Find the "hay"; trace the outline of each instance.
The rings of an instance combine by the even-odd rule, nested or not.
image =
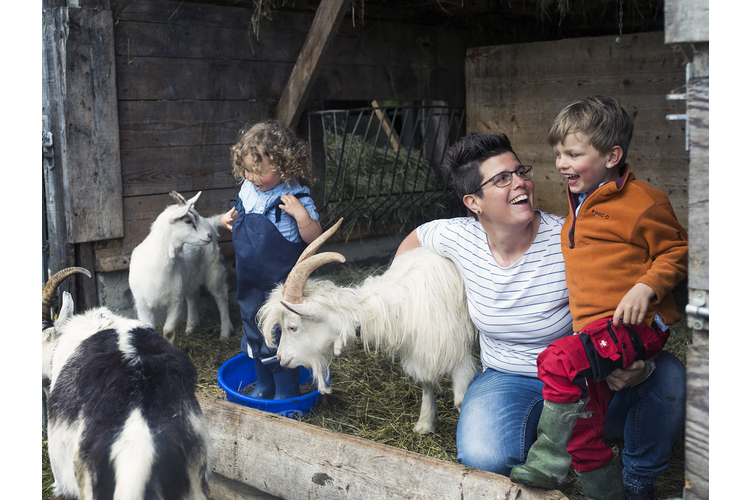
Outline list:
[[[327,205],[323,213],[323,218],[334,220],[341,216],[345,218],[344,223],[338,232],[347,236],[354,232],[388,228],[390,233],[402,231],[408,222],[415,220],[428,220],[458,215],[460,209],[456,196],[426,159],[422,155],[420,150],[402,147],[396,150],[389,146],[378,146],[374,141],[358,134],[334,132],[326,127],[325,136],[327,161],[326,186]]]

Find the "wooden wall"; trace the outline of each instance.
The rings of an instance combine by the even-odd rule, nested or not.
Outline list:
[[[627,158],[636,176],[667,193],[681,223],[688,228],[688,153],[685,149],[685,121],[666,121],[666,114],[685,113],[685,101],[667,101],[665,96],[673,91],[684,94],[686,57],[682,53],[665,44],[663,31],[623,36],[618,44],[613,37],[583,38],[469,49],[466,60],[467,96],[467,131],[475,130],[486,133],[507,133],[522,162],[535,166],[535,195],[537,208],[564,216],[568,211],[564,182],[554,167],[554,154],[544,138],[550,123],[560,109],[573,100],[596,94],[613,96],[627,110],[634,122],[634,132]]]
[[[174,189],[188,197],[200,190],[204,191],[196,207],[204,216],[226,211],[228,201],[236,197],[238,187],[231,175],[229,149],[243,123],[270,118],[289,77],[315,13],[278,12],[273,21],[262,21],[257,39],[251,28],[252,9],[156,0],[112,1],[122,182],[123,237],[94,243],[96,271],[127,270],[131,251],[146,236],[151,223],[165,206],[173,202],[167,194]],[[443,100],[454,106],[465,105],[464,62],[466,46],[463,31],[375,21],[354,25],[345,18],[309,97],[313,105],[326,101],[417,100]],[[224,254],[232,254],[229,233],[221,230]]]

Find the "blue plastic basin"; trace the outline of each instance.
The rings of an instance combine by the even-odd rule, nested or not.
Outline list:
[[[301,416],[308,413],[320,401],[321,395],[317,388],[312,392],[298,397],[278,400],[253,398],[239,392],[248,385],[256,382],[257,378],[253,361],[243,352],[223,363],[218,372],[218,384],[225,392],[228,401],[236,403],[263,411],[274,413],[288,417]],[[312,382],[312,373],[304,367],[300,367],[300,384],[302,385]]]

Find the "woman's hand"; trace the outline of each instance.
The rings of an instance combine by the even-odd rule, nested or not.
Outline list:
[[[618,391],[638,384],[645,380],[651,373],[651,368],[642,360],[638,360],[626,369],[616,369],[605,379],[609,387],[613,391]]]
[[[233,206],[229,211],[222,216],[221,221],[222,226],[228,230],[232,231],[232,227],[234,222],[238,219],[238,213]]]

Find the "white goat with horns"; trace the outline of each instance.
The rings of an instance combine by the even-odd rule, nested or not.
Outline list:
[[[381,350],[400,360],[404,374],[422,384],[423,391],[420,417],[413,430],[421,435],[434,431],[437,415],[434,390],[444,376],[451,376],[455,407],[459,410],[468,386],[478,368],[473,354],[476,336],[476,330],[469,316],[465,290],[460,274],[451,261],[425,248],[418,248],[398,257],[383,275],[368,278],[358,287],[338,287],[328,280],[307,279],[315,269],[328,262],[344,262],[345,258],[337,253],[313,254],[340,225],[343,219],[308,246],[289,275],[284,285],[276,287],[258,313],[258,323],[269,346],[275,346],[274,325],[282,326],[277,355],[282,366],[290,368],[302,365],[310,369],[321,393],[328,393],[332,391],[326,384],[333,355],[337,355],[360,334],[365,346]]]
[[[155,311],[161,308],[168,309],[162,334],[173,344],[176,324],[182,313],[184,303],[187,302],[187,315],[186,334],[190,334],[199,324],[199,310],[198,303],[201,286],[205,286],[214,298],[219,309],[221,324],[221,339],[227,340],[233,331],[228,308],[228,290],[225,270],[221,262],[222,258],[218,245],[217,227],[220,215],[205,219],[193,208],[201,192],[188,200],[173,190],[169,195],[177,200],[178,204],[168,206],[157,218],[151,227],[149,235],[132,252],[129,277],[129,285],[134,298],[139,320],[152,327],[155,323]]]

